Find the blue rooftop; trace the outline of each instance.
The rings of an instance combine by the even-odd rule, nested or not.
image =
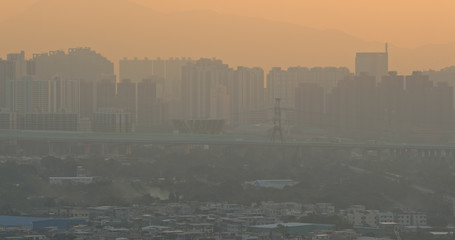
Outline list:
[[[16,227],[23,228],[32,229],[33,225],[32,223],[36,221],[47,220],[50,218],[25,217],[17,216],[10,216],[0,215],[0,226],[6,228]]]

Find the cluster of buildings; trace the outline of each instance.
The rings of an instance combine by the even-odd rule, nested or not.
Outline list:
[[[266,74],[262,68],[238,67],[234,69],[217,59],[203,59],[195,60],[186,58],[154,59],[122,59],[119,63],[119,78],[114,73],[114,63],[89,48],[78,48],[33,55],[32,59],[26,59],[24,52],[7,55],[6,59],[0,59],[0,128],[15,129],[117,132],[136,132],[161,131],[173,125],[182,132],[194,131],[199,128],[206,132],[220,132],[202,127],[187,127],[197,122],[199,126],[217,125],[217,129],[227,126],[233,128],[273,122],[276,99],[280,99],[281,117],[286,126],[306,130],[322,130],[322,135],[328,135],[369,139],[387,139],[408,138],[430,140],[449,140],[453,123],[453,87],[447,82],[433,82],[426,74],[415,72],[407,77],[388,70],[387,46],[385,52],[357,53],[355,74],[345,68],[328,67],[320,68],[291,67],[287,69],[273,68]]]
[[[251,206],[223,203],[206,203],[193,202],[189,203],[161,203],[146,207],[135,206],[131,207],[102,206],[96,207],[63,207],[49,210],[46,217],[20,217],[0,216],[0,235],[4,237],[23,234],[30,236],[40,230],[49,236],[59,233],[70,233],[82,239],[113,239],[117,237],[132,239],[262,239],[343,239],[350,240],[359,239],[363,236],[390,237],[398,225],[402,231],[413,231],[412,226],[427,230],[431,228],[426,225],[426,215],[422,213],[408,212],[398,214],[367,210],[362,206],[354,206],[348,209],[336,212],[334,206],[329,203],[303,204],[292,202],[279,203],[273,202],[264,202]],[[336,216],[346,219],[351,224],[353,228],[340,230],[332,223],[303,223],[298,220],[306,216],[317,216],[330,218]]]
[[[395,212],[382,212],[378,210],[367,210],[365,206],[359,205],[354,205],[342,212],[346,218],[353,226],[364,227],[370,227],[375,228],[379,227],[384,224],[388,224],[395,223],[403,227],[413,227],[428,228],[427,221],[427,216],[425,213],[408,210],[402,210]]]
[[[156,82],[152,75],[147,79],[143,79],[137,84],[125,79],[118,83],[114,70],[114,64],[104,57],[88,48],[75,48],[68,51],[54,51],[43,54],[34,54],[31,59],[26,59],[24,51],[18,54],[8,54],[6,59],[0,61],[0,128],[9,129],[48,130],[118,132],[133,132],[136,121],[144,123],[143,128],[147,128],[154,124],[159,124],[165,114],[166,108],[156,95]],[[137,116],[137,107],[142,114]],[[136,106],[137,99],[140,104]]]

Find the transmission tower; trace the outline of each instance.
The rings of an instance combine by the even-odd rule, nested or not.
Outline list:
[[[275,98],[274,117],[274,119],[273,124],[274,124],[273,128],[272,139],[274,142],[279,138],[280,142],[283,143],[283,135],[281,121],[281,115],[280,98]]]

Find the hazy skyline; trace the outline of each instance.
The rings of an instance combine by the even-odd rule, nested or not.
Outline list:
[[[454,0],[342,0],[0,0],[0,239],[130,239],[295,240],[299,239],[340,240],[444,240],[455,239],[455,33]]]
[[[275,67],[304,66],[308,67],[323,66],[347,67],[353,71],[355,52],[374,52],[383,51],[384,42],[389,42],[390,58],[390,69],[407,75],[416,70],[439,69],[454,65],[455,38],[446,32],[455,22],[441,19],[445,17],[450,18],[448,1],[441,1],[439,5],[431,7],[429,1],[423,1],[409,5],[389,1],[368,5],[360,1],[331,2],[327,1],[301,1],[290,0],[277,2],[241,1],[217,1],[197,0],[190,3],[181,0],[161,1],[127,0],[93,0],[68,1],[46,0],[5,1],[0,12],[0,30],[2,34],[0,56],[23,50],[28,54],[78,47],[91,47],[115,62],[124,57],[168,58],[173,57],[209,58],[216,57],[233,66],[262,67],[267,70]]]

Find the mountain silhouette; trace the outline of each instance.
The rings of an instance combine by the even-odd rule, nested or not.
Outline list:
[[[269,68],[275,66],[346,66],[354,72],[354,59],[356,51],[383,51],[384,43],[368,42],[336,30],[319,30],[291,24],[234,15],[219,14],[211,11],[200,11],[178,12],[166,14],[123,0],[84,0],[72,1],[50,0],[39,0],[26,10],[0,23],[1,36],[0,41],[3,51],[15,51],[24,50],[28,53],[34,53],[80,46],[89,46],[115,62],[122,57],[194,57],[218,57],[230,65],[259,66]],[[454,54],[446,48],[455,49],[455,45],[437,46],[427,46],[413,50],[399,48],[389,45],[391,69],[408,72],[415,69],[441,68],[450,65]],[[7,52],[0,52],[3,56]],[[442,57],[436,58],[440,53]]]

